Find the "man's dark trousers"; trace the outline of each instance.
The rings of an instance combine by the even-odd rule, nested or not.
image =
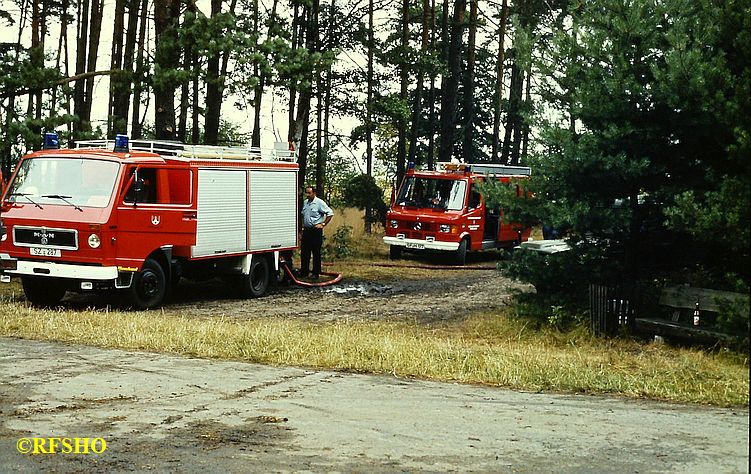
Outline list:
[[[323,229],[313,228],[304,228],[301,241],[301,274],[304,278],[309,272],[309,267],[311,252],[313,257],[313,265],[312,274],[318,276],[321,272],[321,248],[323,240]]]

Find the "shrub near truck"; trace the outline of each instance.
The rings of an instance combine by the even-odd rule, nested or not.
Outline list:
[[[46,149],[22,157],[3,194],[2,217],[7,233],[0,243],[0,264],[5,270],[3,281],[20,276],[28,300],[39,305],[56,304],[67,291],[118,290],[126,295],[130,306],[141,310],[160,306],[169,290],[183,276],[219,275],[231,282],[242,295],[254,297],[265,293],[273,272],[279,269],[279,254],[297,248],[297,165],[294,152],[279,149],[271,150],[194,146],[165,142],[134,141],[130,147],[125,136],[115,141],[80,142],[77,149],[59,150],[54,137],[46,137]]]
[[[529,239],[531,229],[520,224],[503,222],[503,210],[487,206],[477,186],[484,179],[494,179],[507,183],[516,178],[530,177],[530,168],[495,164],[471,165],[440,163],[441,171],[416,171],[411,164],[387,215],[384,242],[389,245],[391,258],[398,258],[403,250],[434,250],[450,255],[453,262],[461,265],[465,263],[467,251],[497,248],[510,248]]]

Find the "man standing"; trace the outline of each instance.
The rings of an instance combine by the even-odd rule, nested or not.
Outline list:
[[[310,187],[306,187],[305,191],[306,195],[302,210],[302,215],[303,231],[301,241],[301,277],[307,277],[309,273],[310,256],[312,251],[313,259],[312,278],[317,279],[321,272],[321,248],[323,240],[323,229],[330,221],[333,215],[331,208],[321,199],[317,197],[314,188]]]

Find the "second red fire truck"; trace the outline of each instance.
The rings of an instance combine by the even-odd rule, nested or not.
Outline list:
[[[485,249],[510,248],[528,239],[532,229],[513,223],[505,223],[502,218],[504,210],[487,207],[477,185],[481,180],[494,179],[503,182],[530,177],[530,169],[525,167],[490,164],[459,164],[441,163],[439,171],[417,171],[411,165],[387,214],[384,242],[389,245],[391,258],[398,258],[404,250],[431,250],[449,254],[453,263],[463,265],[468,251]]]

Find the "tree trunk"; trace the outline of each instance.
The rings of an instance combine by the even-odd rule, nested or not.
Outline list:
[[[86,67],[87,72],[95,72],[97,69],[97,61],[98,57],[104,4],[104,0],[94,0],[91,6],[91,20],[89,32],[89,46],[88,57]],[[94,76],[90,76],[85,81],[85,101],[86,107],[85,114],[86,122],[90,121],[91,110],[93,102]]]
[[[41,41],[41,25],[45,22],[41,17],[40,2],[32,2],[31,29],[31,46],[29,51],[31,67],[36,68],[43,67],[44,57],[44,50]],[[36,91],[28,93],[27,110],[27,118],[37,118],[35,103],[41,103],[41,90],[38,95]]]
[[[451,24],[450,42],[448,56],[448,74],[443,77],[442,84],[441,119],[441,135],[439,153],[439,160],[446,162],[452,160],[455,136],[455,125],[458,89],[458,84],[461,71],[461,48],[463,33],[463,28],[466,6],[466,0],[456,0],[454,7],[454,12]]]
[[[64,68],[66,77],[68,75],[67,64],[67,13],[69,4],[67,0],[63,0],[61,6],[61,23],[58,44],[55,61],[55,68],[60,71],[61,65],[61,61],[63,56],[63,52],[65,52],[66,63]],[[53,87],[51,93],[50,112],[50,116],[53,117],[57,115],[57,101],[58,87]]]
[[[142,0],[141,8],[139,34],[138,35],[138,44],[135,67],[133,94],[132,134],[131,135],[133,139],[141,138],[142,134],[142,128],[140,116],[141,96],[143,88],[144,66],[144,52],[146,41],[147,10],[148,0]]]
[[[288,119],[288,143],[297,145],[299,155],[299,139],[297,139],[296,114],[297,86],[297,82],[295,78],[290,79],[289,94]],[[299,9],[299,4],[295,3],[293,8],[292,33],[291,45],[293,50],[300,48],[304,27],[307,22],[307,8],[303,7],[302,15],[298,15]]]
[[[322,146],[323,122],[322,116],[323,114],[323,87],[321,75],[319,73],[316,78],[316,103],[317,107],[316,114],[316,171],[315,175],[316,194],[325,200],[324,187],[324,158]]]
[[[252,146],[260,147],[261,113],[262,102],[265,86],[267,79],[267,73],[263,71],[266,69],[261,67],[258,74],[259,80],[254,91],[254,122],[252,134]],[[273,32],[276,27],[276,11],[278,3],[278,0],[274,0],[272,6],[271,14],[269,20],[269,25],[266,38],[269,41]],[[264,61],[269,60],[264,57]]]
[[[475,76],[476,48],[477,15],[478,9],[477,0],[470,0],[470,9],[469,32],[467,56],[467,65],[465,91],[465,116],[463,155],[466,163],[474,163],[474,147],[473,143],[474,121],[474,98]]]
[[[402,56],[400,70],[400,99],[403,104],[407,104],[408,98],[408,66],[406,57],[409,44],[409,0],[403,0],[402,7],[401,36]],[[404,115],[400,114],[397,120],[398,134],[398,140],[396,161],[396,177],[397,185],[400,183],[405,173],[405,165],[407,142],[407,124]]]
[[[295,120],[294,125],[294,142],[299,144],[298,148],[298,161],[300,168],[299,183],[301,189],[305,184],[305,175],[307,168],[309,113],[312,95],[312,84],[300,88]],[[305,30],[305,38],[306,48],[311,55],[317,51],[318,39],[318,29],[320,5],[318,0],[313,0],[311,5]]]
[[[368,176],[372,176],[373,149],[372,145],[373,125],[372,115],[373,103],[374,63],[374,0],[368,0],[368,35],[367,58],[367,94],[366,117],[366,172]]]
[[[318,165],[318,169],[321,183],[320,187],[322,195],[325,199],[327,198],[326,189],[326,166],[329,155],[330,144],[329,125],[331,102],[332,76],[332,67],[330,63],[327,68],[326,74],[324,98],[323,125],[323,146],[322,157]],[[331,0],[329,11],[329,19],[327,41],[327,50],[331,52],[334,48],[335,17],[336,1]]]
[[[220,122],[222,99],[223,92],[222,79],[219,75],[220,61],[220,54],[218,51],[208,57],[207,61],[206,80],[206,90],[204,136],[204,143],[208,145],[217,145]],[[214,20],[221,12],[222,0],[211,0],[211,16]],[[258,12],[257,5],[258,0],[254,0],[255,10],[256,16]]]
[[[514,123],[513,127],[514,131],[514,136],[510,162],[511,165],[519,165],[519,160],[521,143],[525,121],[522,115],[522,103],[523,91],[525,80],[525,71],[517,66],[518,74],[518,79],[514,86],[513,90],[514,114],[513,113]]]
[[[114,74],[110,77],[110,81],[107,134],[109,138],[114,138],[117,133],[127,133],[127,127],[125,121],[117,114],[121,113],[121,105],[123,89],[128,87],[122,82],[129,79],[122,74]],[[123,48],[124,26],[125,0],[115,0],[114,24],[112,38],[111,58],[110,69],[112,70],[123,69]],[[129,96],[129,90],[126,94]]]
[[[424,67],[420,65],[418,71],[417,82],[414,107],[413,111],[408,162],[416,162],[417,140],[420,129],[420,119],[422,115],[422,98],[424,86]],[[421,58],[425,58],[427,54],[430,30],[429,21],[429,13],[430,5],[429,0],[422,0],[422,6],[423,10],[422,15]]]
[[[508,111],[506,117],[505,133],[503,141],[501,163],[508,164],[513,161],[512,154],[512,137],[518,122],[518,112],[519,104],[516,98],[516,91],[521,80],[521,72],[516,62],[516,52],[513,48],[509,54],[513,61],[511,68],[511,82],[509,90],[508,107]]]
[[[520,159],[520,162],[525,162],[527,157],[530,131],[530,125],[528,119],[524,117],[523,125],[522,148]],[[530,62],[527,69],[526,76],[526,81],[524,105],[525,112],[529,112],[531,105],[531,62]]]
[[[86,72],[87,44],[89,20],[89,0],[81,0],[78,4],[78,25],[76,55],[76,65],[75,74],[77,75]],[[77,81],[74,86],[73,110],[78,119],[74,123],[73,130],[75,139],[83,132],[90,130],[89,118],[85,115],[86,109],[85,82],[81,81]]]
[[[436,75],[433,69],[431,67],[430,76],[430,85],[428,103],[429,101],[428,139],[427,167],[429,171],[435,169],[434,160],[434,154],[435,118],[435,83]],[[430,46],[431,50],[435,50],[436,28],[435,16],[436,12],[435,0],[431,0],[431,16],[430,20],[431,30],[431,35]]]
[[[374,67],[374,0],[368,0],[368,28],[367,51],[367,97],[365,126],[366,140],[366,174],[372,177],[373,149],[373,117],[372,113],[373,105]],[[371,219],[372,209],[368,205],[365,209],[365,232],[369,234],[372,233],[372,226]]]
[[[179,50],[177,46],[177,32],[180,9],[180,0],[154,0],[154,10],[155,38],[156,50],[154,60],[157,73],[176,69],[179,64]],[[155,80],[153,89],[155,101],[155,132],[157,140],[174,140],[176,135],[176,122],[174,101],[176,85],[163,80]]]
[[[497,59],[497,70],[493,120],[493,132],[492,143],[491,162],[495,163],[499,163],[501,114],[503,97],[503,83],[505,50],[505,42],[506,26],[508,19],[508,7],[507,0],[503,0],[501,11],[501,21],[498,33],[499,45]]]

